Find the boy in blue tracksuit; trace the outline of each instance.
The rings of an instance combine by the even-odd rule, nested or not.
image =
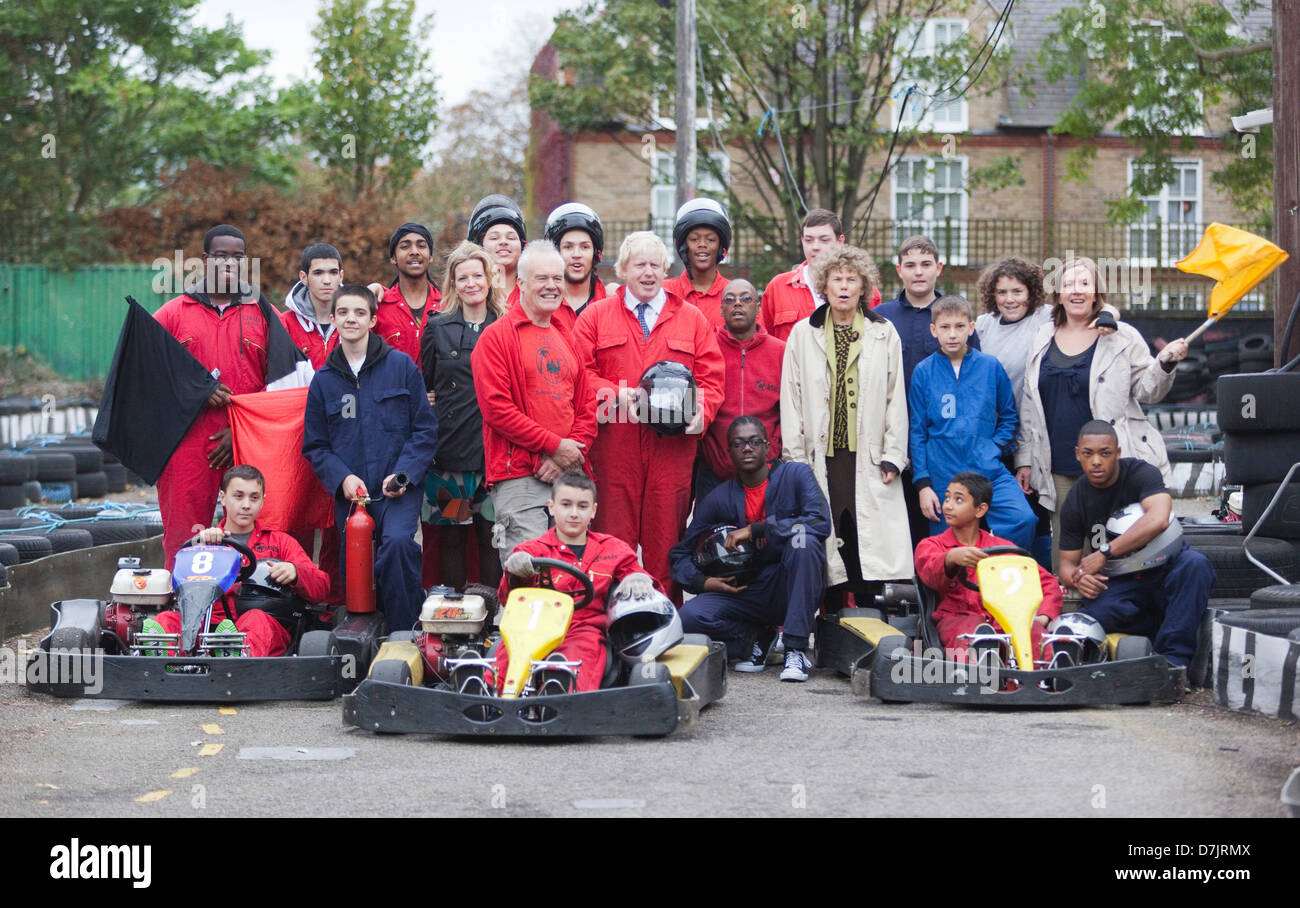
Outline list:
[[[811,664],[807,651],[812,622],[825,588],[825,541],[831,530],[828,504],[810,467],[802,463],[782,463],[769,467],[767,431],[760,418],[744,414],[733,421],[727,431],[727,451],[738,472],[699,501],[685,537],[670,550],[672,580],[696,594],[679,610],[685,633],[703,633],[726,644],[729,658],[742,660],[736,667],[738,671],[761,672],[776,639],[777,627],[783,625],[786,655],[781,681],[806,682]],[[737,528],[727,535],[725,546],[734,552],[742,543],[754,547],[751,578],[704,576],[692,557],[699,539],[723,524]]]
[[[993,484],[993,501],[986,518],[991,532],[1029,550],[1033,545],[1037,520],[1016,480],[999,459],[1015,442],[1019,419],[1008,376],[997,359],[970,348],[968,342],[975,327],[970,305],[963,297],[952,295],[938,298],[931,307],[931,331],[940,348],[917,365],[908,393],[910,416],[910,453],[922,512],[931,522],[932,536],[945,528],[937,489],[944,490],[954,475],[969,469],[987,477]]]
[[[302,452],[327,490],[334,494],[336,526],[343,535],[353,500],[374,497],[366,506],[375,523],[376,554],[374,568],[377,599],[392,630],[410,629],[417,620],[422,602],[420,546],[414,541],[425,473],[437,450],[437,421],[426,395],[422,374],[408,355],[393,349],[371,331],[376,322],[377,302],[365,285],[347,283],[334,292],[332,319],[341,341],[314,376],[308,392]],[[407,485],[397,482],[404,473]]]

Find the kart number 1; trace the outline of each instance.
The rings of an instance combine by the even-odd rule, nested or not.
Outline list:
[[[535,599],[530,604],[530,617],[526,630],[533,631],[537,629],[545,603],[540,599]]]

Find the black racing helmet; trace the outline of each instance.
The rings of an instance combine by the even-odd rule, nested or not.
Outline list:
[[[673,230],[673,243],[680,260],[689,272],[690,268],[686,238],[693,229],[700,227],[712,228],[718,235],[720,242],[718,261],[725,259],[732,243],[732,229],[726,211],[720,203],[712,199],[701,197],[686,202],[678,209]]]
[[[693,562],[699,571],[709,577],[735,577],[743,582],[753,578],[758,573],[757,554],[755,549],[751,543],[743,543],[734,551],[728,550],[724,544],[727,535],[738,528],[730,525],[719,525],[699,539],[692,557]]]
[[[486,233],[491,226],[498,223],[506,223],[513,227],[518,234],[522,245],[527,242],[525,225],[522,210],[511,198],[500,194],[492,194],[481,199],[475,206],[470,216],[467,234],[467,240],[481,246]]]
[[[601,260],[603,249],[603,227],[596,212],[584,203],[569,202],[559,206],[551,212],[547,219],[545,231],[548,239],[559,249],[562,237],[570,230],[582,230],[590,236],[594,247],[593,266]]]
[[[692,374],[686,366],[676,361],[658,361],[647,369],[638,382],[638,386],[644,393],[648,410],[647,419],[654,431],[661,436],[683,434],[694,418],[696,410],[697,387]]]

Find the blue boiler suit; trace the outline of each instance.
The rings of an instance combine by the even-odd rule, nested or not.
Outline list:
[[[914,482],[918,490],[930,485],[942,503],[950,479],[957,473],[968,470],[980,473],[994,484],[993,500],[986,518],[991,532],[1028,550],[1033,547],[1037,520],[1020,486],[999,459],[1015,445],[1019,421],[1010,379],[996,358],[968,348],[958,375],[942,350],[931,354],[916,366],[909,391],[910,445]],[[946,521],[931,521],[931,535],[940,534],[946,527]]]

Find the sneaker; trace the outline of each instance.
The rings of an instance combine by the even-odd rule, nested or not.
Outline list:
[[[239,633],[235,624],[231,619],[225,618],[211,631],[215,634],[235,634]],[[213,656],[237,656],[241,655],[242,649],[237,646],[229,648],[218,648],[213,651]]]
[[[812,663],[802,650],[788,650],[785,655],[784,668],[780,675],[780,681],[805,682],[808,678],[808,672],[812,667]]]
[[[735,670],[740,672],[755,673],[763,671],[778,639],[777,633],[772,628],[759,633],[758,639],[751,645],[751,653],[749,657],[736,664]]]
[[[144,635],[160,635],[166,633],[161,624],[155,618],[145,618],[142,624],[140,633]],[[141,654],[148,656],[161,656],[165,654],[162,646],[146,646],[141,648]]]

